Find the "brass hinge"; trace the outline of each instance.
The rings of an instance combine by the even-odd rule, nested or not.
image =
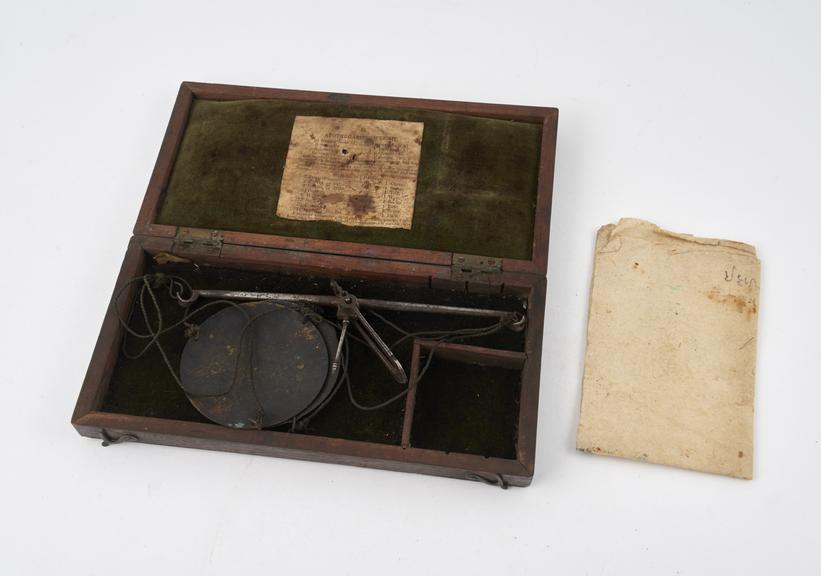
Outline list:
[[[195,229],[180,228],[175,237],[173,252],[177,254],[206,255],[219,255],[222,249],[224,237],[219,231],[214,231]]]
[[[471,284],[497,286],[502,283],[502,260],[499,258],[460,254],[453,254],[451,270],[451,280],[470,283]]]

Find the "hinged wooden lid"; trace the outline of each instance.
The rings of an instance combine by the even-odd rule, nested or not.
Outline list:
[[[138,235],[174,238],[175,253],[219,256],[224,245],[252,246],[334,255],[342,255],[450,267],[451,279],[496,285],[504,272],[546,274],[558,113],[557,109],[269,89],[184,82],[181,86],[134,231]],[[360,229],[325,223],[312,227],[278,220],[268,204],[276,199],[294,116],[371,117],[426,122],[412,231]],[[213,175],[220,170],[235,179],[227,181],[238,190],[229,189]],[[496,166],[509,171],[497,180]]]

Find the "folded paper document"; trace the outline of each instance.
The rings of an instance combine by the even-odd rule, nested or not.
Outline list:
[[[753,410],[760,266],[754,247],[743,243],[697,237],[669,232],[643,220],[623,219],[618,224],[603,226],[597,236],[588,323],[588,332],[577,448],[588,452],[629,458],[750,479],[753,472]]]

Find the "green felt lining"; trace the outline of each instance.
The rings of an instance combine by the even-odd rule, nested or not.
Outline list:
[[[415,248],[527,260],[531,259],[542,128],[537,124],[422,110],[279,100],[208,101],[195,99],[167,190],[156,218],[159,224],[227,230]],[[371,227],[352,227],[328,221],[297,221],[276,217],[276,206],[295,115],[383,119],[424,122],[424,130],[412,230]]]
[[[426,447],[448,451],[514,458],[520,371],[479,368],[456,362],[436,360],[420,386],[413,432]],[[157,349],[153,347],[142,357],[133,361],[120,353],[102,407],[107,412],[207,423],[206,419],[194,408],[168,371]],[[353,406],[343,388],[302,433],[330,437],[391,444],[400,444],[405,406],[404,399],[380,410],[362,411]],[[163,272],[184,277],[196,288],[330,294],[328,277],[280,272],[273,273],[187,264],[158,265],[151,261],[145,273]],[[464,292],[385,282],[339,279],[344,288],[361,297],[376,298],[511,310],[522,310],[522,303],[518,297],[507,295],[468,294]],[[395,383],[374,354],[359,344],[352,344],[350,362],[352,386],[356,399],[364,405],[375,405],[402,390],[403,386]],[[384,317],[410,331],[429,330],[452,330],[458,328],[488,326],[488,319],[391,312],[383,312]],[[465,342],[481,346],[520,351],[524,350],[524,334],[505,330]],[[161,341],[173,366],[177,367],[186,339],[181,328],[164,335]],[[167,325],[179,319],[183,309],[161,293],[159,301]],[[388,343],[398,339],[398,334],[375,318],[370,321]],[[411,340],[394,350],[404,367],[410,368]],[[146,332],[139,309],[135,307],[128,322],[138,332]],[[131,354],[140,349],[141,342],[130,339],[126,343]],[[477,404],[474,397],[478,390],[486,400]],[[458,417],[444,417],[453,408]],[[333,318],[333,311],[326,309],[325,314]],[[436,407],[440,393],[442,405]]]
[[[448,452],[458,452],[512,459],[516,457],[516,434],[521,383],[521,370],[482,366],[475,364],[434,357],[424,380],[420,382],[417,390],[412,432],[412,446]]]

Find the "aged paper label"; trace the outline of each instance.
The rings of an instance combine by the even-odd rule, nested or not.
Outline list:
[[[282,181],[276,215],[283,218],[299,220],[328,220],[351,226],[381,227],[410,229],[412,225],[417,180],[424,124],[419,122],[342,118],[297,116],[294,123]]]
[[[626,219],[598,230],[591,292],[580,420],[577,435],[577,448],[588,452],[612,455],[745,478],[753,478],[753,409],[760,268],[754,247],[736,242],[702,238],[669,232],[641,220]]]

